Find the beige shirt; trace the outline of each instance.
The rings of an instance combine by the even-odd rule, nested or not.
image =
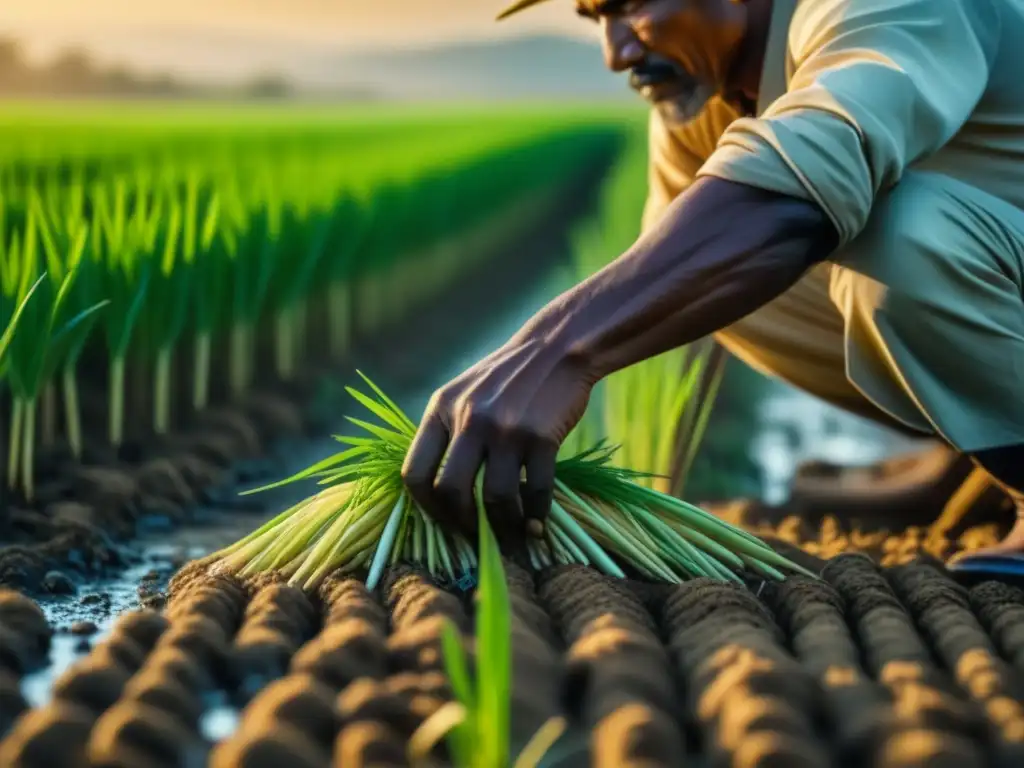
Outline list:
[[[943,171],[1024,209],[1024,0],[776,0],[762,91],[778,82],[775,72],[781,67],[785,75],[776,93],[763,94],[758,118],[742,118],[722,101],[713,99],[694,122],[673,134],[654,113],[651,120],[652,207],[658,207],[658,196],[674,197],[696,177],[708,175],[737,181],[818,202],[834,222],[845,244],[862,229],[877,193],[897,183],[906,167]]]
[[[719,99],[712,100],[693,123],[671,130],[654,112],[650,126],[650,191],[643,223],[647,228],[670,201],[699,176],[713,176],[779,192],[817,203],[833,221],[842,241],[832,260],[842,266],[844,249],[862,233],[878,196],[894,187],[909,170],[936,171],[1024,210],[1024,0],[775,0],[757,118],[743,118]],[[966,444],[979,445],[1024,435],[1024,423],[989,436],[969,434],[970,408],[960,417],[948,405],[956,399],[938,373],[919,374],[916,382],[896,381],[899,362],[879,339],[875,349],[860,351],[882,361],[854,383],[906,423],[925,426],[920,414],[929,410],[912,389],[945,413],[925,419],[948,435],[962,435]],[[960,290],[951,300],[972,303],[978,326],[990,323],[994,305]],[[1020,293],[1021,267],[1011,267],[1013,292]],[[1007,365],[1006,375],[1012,378],[1024,363],[1024,357]],[[923,291],[929,275],[907,275]],[[950,340],[951,354],[970,337]],[[807,277],[808,282],[828,280],[820,273]],[[933,288],[949,293],[948,283]]]

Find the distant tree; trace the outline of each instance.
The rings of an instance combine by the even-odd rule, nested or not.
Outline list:
[[[116,67],[107,71],[104,76],[104,90],[112,95],[131,94],[138,92],[140,88],[140,84],[137,78],[127,69],[123,67]]]
[[[97,90],[100,78],[88,53],[80,49],[70,49],[62,53],[50,64],[45,73],[46,81],[52,91],[61,94],[85,95]]]
[[[145,89],[147,93],[156,96],[167,97],[179,95],[185,91],[185,87],[169,74],[160,74],[149,80]]]
[[[25,62],[21,44],[16,39],[9,37],[0,37],[0,93],[10,93],[25,90],[28,86],[30,71]]]
[[[249,98],[270,100],[286,98],[291,94],[292,88],[290,83],[283,76],[268,74],[256,77],[243,88],[243,95]]]
[[[18,38],[0,35],[0,96],[50,96],[54,97],[137,96],[163,98],[226,96],[268,100],[288,98],[292,93],[292,85],[285,77],[272,73],[262,74],[239,86],[225,88],[181,81],[166,72],[148,76],[133,71],[128,66],[99,67],[88,51],[78,48],[67,49],[45,66],[35,67],[29,63]]]
[[[0,71],[6,72],[22,70],[24,67],[24,59],[21,44],[15,38],[0,36]]]

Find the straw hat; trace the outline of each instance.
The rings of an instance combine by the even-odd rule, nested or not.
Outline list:
[[[497,16],[497,20],[501,20],[513,15],[533,6],[545,1],[547,0],[516,0],[511,5],[504,10]]]

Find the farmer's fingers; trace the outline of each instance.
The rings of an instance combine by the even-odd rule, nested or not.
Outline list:
[[[476,511],[474,499],[474,483],[484,458],[484,443],[475,432],[462,431],[455,434],[452,440],[447,459],[434,485],[434,497],[437,503],[445,508],[438,512],[446,519],[454,520],[465,533],[473,534],[476,530]]]
[[[434,516],[439,505],[434,492],[435,479],[447,448],[450,437],[449,432],[442,419],[437,413],[428,413],[411,444],[402,468],[402,477],[412,497],[422,509]]]
[[[488,517],[499,539],[506,540],[513,537],[521,537],[524,526],[523,514],[519,489],[522,458],[510,443],[489,449],[485,461],[482,495]]]
[[[555,472],[558,450],[557,443],[545,439],[533,442],[526,455],[524,463],[526,474],[526,479],[521,488],[523,511],[527,519],[545,520],[549,514],[553,497],[555,481]]]

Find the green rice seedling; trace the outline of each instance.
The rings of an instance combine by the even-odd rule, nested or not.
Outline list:
[[[234,197],[234,202],[244,210],[249,226],[239,232],[239,248],[233,252],[231,289],[230,382],[232,396],[239,397],[250,387],[255,370],[256,342],[255,335],[270,286],[274,254],[280,240],[282,213],[279,199],[268,175],[261,172],[247,196]]]
[[[513,667],[510,638],[512,627],[510,599],[499,547],[482,506],[478,504],[479,550],[480,556],[476,619],[476,657],[475,674],[470,674],[470,667],[458,629],[449,621],[442,628],[442,649],[445,667],[455,699],[441,707],[423,723],[410,740],[408,751],[410,762],[415,765],[426,765],[428,754],[441,739],[445,739],[455,768],[503,768],[510,764],[510,702]],[[537,768],[544,757],[567,729],[565,717],[555,716],[545,723],[516,756],[512,768]]]
[[[20,320],[39,285],[46,279],[46,274],[42,275],[25,290],[21,280],[17,279],[13,269],[5,269],[10,265],[6,260],[8,255],[0,238],[0,303],[0,328],[4,329],[0,337],[0,397],[4,396],[9,360],[8,353],[16,333]],[[7,474],[9,478],[17,478],[17,465],[14,450],[17,446],[12,429],[12,442],[15,446],[8,446],[8,459]],[[5,497],[8,484],[0,480],[0,511],[5,509]],[[3,435],[4,414],[0,408],[0,440]]]
[[[83,453],[83,443],[77,374],[78,363],[100,316],[97,312],[87,310],[106,306],[107,301],[100,299],[100,266],[86,255],[90,228],[82,216],[83,197],[81,184],[71,188],[67,210],[63,211],[59,205],[51,204],[46,207],[50,214],[40,219],[42,240],[50,261],[61,258],[69,270],[74,270],[74,278],[64,299],[63,307],[67,316],[81,318],[74,327],[67,329],[53,351],[52,360],[59,370],[52,372],[53,382],[46,386],[51,389],[59,378],[65,417],[65,434],[72,456],[80,460]]]
[[[192,267],[196,292],[193,304],[192,383],[192,409],[200,412],[209,405],[213,346],[216,332],[226,324],[229,303],[231,258],[238,244],[234,228],[225,225],[222,216],[222,192],[213,191],[206,200],[200,239],[201,250]]]
[[[27,289],[23,289],[23,280],[18,280],[18,273],[12,268],[0,275],[0,296],[5,300],[0,307],[0,324],[4,329],[0,339],[0,385],[5,382],[10,363],[8,353],[21,318],[38,287],[48,277],[44,272]],[[5,267],[12,262],[0,261]]]
[[[74,315],[68,314],[66,301],[77,273],[49,248],[46,254],[47,274],[40,269],[39,236],[40,215],[35,199],[28,210],[24,238],[14,240],[0,257],[0,262],[9,281],[5,287],[17,285],[17,290],[4,291],[18,308],[9,326],[10,333],[5,343],[3,369],[13,395],[8,451],[7,484],[13,490],[19,487],[28,501],[34,498],[34,463],[36,448],[38,402],[40,394],[59,364],[57,356],[69,338],[102,304],[89,307]],[[73,254],[69,261],[73,264],[76,258]]]
[[[170,431],[174,352],[189,319],[197,288],[196,273],[197,253],[201,247],[208,247],[206,227],[201,234],[197,228],[199,180],[193,175],[188,180],[183,201],[174,188],[166,185],[156,191],[157,210],[161,220],[151,252],[142,254],[141,258],[151,259],[147,297],[139,319],[139,326],[153,360],[153,406],[152,421],[153,431],[160,436]]]
[[[703,343],[691,346],[689,351],[686,385],[688,392],[685,405],[675,424],[675,430],[667,430],[663,437],[675,441],[670,454],[667,443],[663,443],[665,461],[670,462],[668,474],[668,490],[673,496],[682,497],[698,451],[703,443],[709,422],[725,372],[728,355],[712,341],[708,340]]]
[[[276,373],[281,380],[290,381],[296,373],[308,307],[306,301],[321,258],[326,254],[330,235],[334,227],[333,214],[312,210],[308,201],[301,201],[296,208],[286,208],[283,214],[282,232],[272,285],[274,312],[274,360]]]
[[[653,474],[647,484],[677,496],[682,494],[695,455],[701,443],[724,370],[724,356],[717,354],[714,342],[702,342],[649,360],[611,376],[604,384],[602,436],[623,446],[616,460],[624,466],[640,468]]]
[[[253,493],[315,477],[326,488],[276,517],[246,538],[199,561],[210,570],[250,576],[273,569],[289,577],[289,584],[313,590],[331,573],[368,570],[367,585],[375,588],[386,565],[402,560],[424,564],[432,575],[454,582],[474,576],[478,561],[464,536],[443,530],[412,500],[402,482],[401,468],[417,427],[375,384],[363,376],[373,396],[348,387],[348,393],[377,419],[376,423],[350,417],[349,422],[363,430],[364,436],[334,438],[347,449],[284,480],[249,492]],[[534,531],[527,545],[530,562],[536,570],[555,564],[583,563],[614,577],[625,577],[624,565],[648,579],[675,584],[698,575],[741,582],[740,570],[753,570],[769,578],[783,578],[781,570],[808,572],[779,555],[759,539],[690,504],[636,482],[649,475],[612,464],[615,447],[601,443],[557,462],[556,489],[549,516],[540,531]]]
[[[124,439],[126,383],[126,367],[129,350],[146,299],[154,265],[152,259],[143,257],[154,249],[159,221],[148,199],[138,188],[130,189],[126,179],[118,177],[110,187],[96,186],[92,193],[96,221],[91,231],[91,258],[98,262],[103,279],[100,290],[110,304],[103,321],[109,360],[108,440],[113,447],[120,448]]]

